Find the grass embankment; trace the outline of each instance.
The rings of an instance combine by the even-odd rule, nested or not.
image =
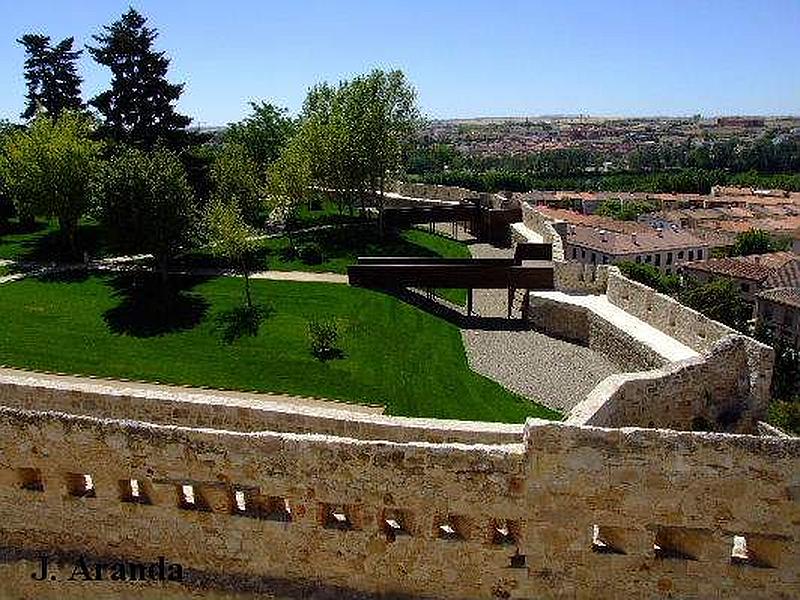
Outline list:
[[[222,341],[221,329],[227,326],[225,315],[242,301],[242,280],[233,278],[202,280],[174,278],[183,288],[172,304],[171,316],[164,314],[164,303],[137,277],[119,275],[43,281],[32,278],[0,286],[0,308],[5,320],[0,332],[0,364],[24,368],[201,386],[326,397],[354,403],[384,404],[388,414],[412,416],[512,422],[521,422],[528,416],[558,418],[558,414],[513,394],[468,368],[458,328],[385,294],[341,285],[260,281],[253,281],[254,300],[269,310],[257,336],[243,336],[230,345]],[[344,358],[321,362],[311,356],[306,335],[308,318],[317,316],[336,319],[341,332]]]

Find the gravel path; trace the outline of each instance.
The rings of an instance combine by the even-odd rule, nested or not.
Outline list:
[[[603,356],[587,348],[552,338],[532,330],[504,330],[469,328],[462,329],[462,336],[471,368],[497,381],[509,389],[565,413],[582,400],[601,381],[611,374],[618,373],[619,369]],[[480,316],[493,317],[506,317],[507,294],[505,290],[475,290],[474,295],[474,309]],[[473,257],[496,257],[511,256],[511,250],[474,242],[469,245]],[[519,309],[522,292],[518,292],[514,308]]]

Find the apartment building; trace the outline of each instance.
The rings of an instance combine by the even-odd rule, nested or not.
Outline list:
[[[588,264],[610,264],[627,261],[651,265],[666,274],[677,273],[677,267],[685,262],[705,259],[709,254],[710,243],[688,232],[675,228],[663,228],[655,229],[640,225],[635,228],[629,226],[627,231],[612,231],[604,228],[581,225],[567,225],[567,233],[564,245],[566,259]]]

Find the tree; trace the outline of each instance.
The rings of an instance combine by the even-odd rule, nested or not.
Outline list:
[[[284,148],[279,158],[269,167],[267,175],[268,204],[273,211],[277,210],[281,212],[281,216],[285,219],[296,210],[304,198],[308,197],[311,179],[311,157],[306,142],[306,136],[296,134]],[[291,237],[291,229],[287,232]]]
[[[111,242],[123,252],[152,254],[161,273],[163,283],[167,281],[169,261],[182,249],[194,239],[197,213],[191,188],[181,161],[174,152],[163,149],[146,152],[131,147],[120,155],[110,160],[103,170],[95,191],[97,216],[107,231]]]
[[[230,124],[223,137],[223,141],[238,144],[245,148],[262,173],[278,158],[283,147],[291,136],[294,128],[294,122],[288,115],[288,110],[266,102],[250,102],[252,114],[237,123]]]
[[[343,89],[345,110],[353,132],[350,136],[367,180],[370,192],[378,191],[377,197],[381,230],[386,182],[387,178],[400,170],[417,134],[421,121],[421,117],[416,101],[416,93],[401,70],[384,71],[376,69],[367,75],[358,77]]]
[[[78,221],[87,209],[91,182],[99,166],[100,143],[92,140],[93,124],[89,118],[81,114],[65,111],[57,119],[45,114],[38,115],[27,130],[18,130],[8,137],[0,162],[0,173],[13,200],[18,214],[23,218],[43,214],[56,216],[65,245],[72,257],[77,255],[77,233]]]
[[[50,37],[39,34],[26,34],[17,41],[24,47],[27,56],[24,65],[24,77],[27,89],[25,111],[20,115],[25,119],[31,119],[41,108],[56,119],[65,110],[79,111],[84,107],[81,97],[80,87],[82,80],[78,74],[76,64],[83,50],[73,50],[74,38],[70,37],[64,39],[54,46],[50,45]]]
[[[205,229],[209,238],[211,251],[214,255],[224,257],[234,265],[244,279],[245,299],[246,308],[250,311],[254,310],[250,287],[250,278],[252,254],[259,243],[254,237],[256,232],[248,226],[241,212],[239,207],[235,201],[225,201],[217,195],[209,204],[205,218]]]
[[[118,141],[148,148],[153,148],[159,139],[175,145],[184,139],[185,130],[191,119],[177,112],[174,105],[182,93],[184,84],[170,84],[166,78],[170,60],[164,53],[155,51],[152,46],[158,35],[157,29],[145,27],[146,19],[131,7],[119,20],[104,28],[105,34],[93,36],[99,45],[87,48],[96,62],[109,68],[112,73],[111,88],[89,101],[105,118],[105,127],[112,138]]]
[[[266,205],[264,199],[264,191],[257,164],[241,143],[229,142],[223,144],[221,148],[217,153],[211,167],[211,176],[213,195],[235,203],[242,218],[251,226],[263,224]]]
[[[620,269],[624,276],[641,283],[661,293],[668,294],[675,294],[680,288],[680,281],[678,277],[674,275],[666,275],[661,273],[659,269],[649,264],[632,262],[633,261],[623,261],[615,265]]]
[[[709,282],[701,284],[696,282],[691,282],[679,293],[679,300],[684,304],[702,313],[712,319],[716,320],[742,332],[748,332],[747,322],[751,315],[751,309],[741,296],[738,286],[733,280],[725,278],[715,278]]]
[[[340,204],[351,203],[354,196],[360,196],[363,208],[366,194],[373,195],[377,190],[377,202],[381,216],[387,179],[401,169],[406,155],[411,148],[421,121],[414,90],[401,71],[375,71],[341,83],[335,87],[328,84],[317,85],[310,90],[303,107],[298,134],[304,138],[303,144],[311,157],[310,172],[312,180],[317,186],[335,191],[339,197]]]
[[[742,256],[769,253],[788,249],[788,244],[784,241],[780,241],[774,238],[768,232],[758,229],[753,229],[738,234],[731,251],[734,256]]]

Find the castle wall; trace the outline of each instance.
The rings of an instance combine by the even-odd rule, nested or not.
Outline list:
[[[682,361],[674,365],[663,367],[643,353],[639,345],[628,343],[626,334],[574,307],[560,306],[555,302],[531,297],[531,303],[537,307],[529,313],[534,325],[547,333],[587,344],[620,364],[630,365],[629,370],[657,369],[651,373],[628,373],[614,376],[601,383],[573,413],[574,421],[616,426],[620,424],[687,428],[705,421],[709,427],[732,427],[743,430],[755,431],[758,421],[764,417],[769,402],[774,353],[771,348],[697,312],[672,298],[627,278],[614,266],[593,266],[564,260],[563,246],[564,224],[547,218],[522,201],[523,221],[526,227],[553,245],[555,289],[566,293],[605,294],[611,303],[705,356],[698,361]],[[729,366],[708,357],[727,353],[717,346],[728,336],[737,336],[735,359]],[[684,395],[683,399],[665,397],[663,405],[653,400],[660,390],[669,390],[673,387]],[[712,385],[705,377],[714,375],[726,384]],[[740,423],[722,425],[732,415],[739,415]],[[731,370],[736,370],[736,385],[726,379]],[[592,342],[590,334],[594,322],[597,343]],[[676,409],[680,403],[684,408],[671,415],[664,411]],[[698,409],[698,413],[690,416],[690,409]]]
[[[464,188],[459,187],[420,183],[416,183],[396,182],[393,191],[407,197],[459,202],[466,198],[474,198],[480,196],[480,193]]]
[[[713,320],[667,296],[623,276],[615,266],[609,270],[607,290],[608,300],[634,316],[664,332],[693,349],[704,354],[710,352],[714,345],[725,336],[739,334],[734,330]],[[746,336],[741,336],[744,341],[750,389],[750,411],[756,420],[765,416],[770,397],[770,389],[774,359],[774,351],[768,346]]]
[[[608,358],[622,368],[629,371],[647,370],[663,366],[667,361],[653,349],[640,342],[627,333],[615,327],[586,307],[570,304],[547,298],[530,296],[525,317],[535,329],[549,336],[579,344],[595,351]]]
[[[58,411],[105,418],[128,419],[159,424],[241,431],[270,430],[291,433],[315,432],[346,437],[400,441],[414,440],[431,442],[508,443],[517,440],[521,432],[521,425],[495,423],[476,423],[451,420],[395,417],[349,411],[344,403],[339,410],[301,403],[282,403],[268,400],[269,396],[259,395],[216,394],[212,391],[152,385],[140,386],[120,382],[39,375],[20,370],[0,369],[0,406],[40,411]]]
[[[29,552],[50,551],[143,560],[164,556],[213,586],[244,590],[255,581],[314,585],[357,592],[448,598],[744,597],[791,597],[800,586],[798,503],[800,499],[800,440],[630,429],[610,430],[530,420],[517,443],[496,445],[362,440],[313,433],[235,432],[0,408],[0,545]],[[743,561],[730,560],[734,535],[745,535],[752,557]],[[26,569],[4,583],[10,591],[35,589]],[[84,473],[93,476],[94,496],[81,495],[75,484]],[[125,485],[135,477],[149,503],[132,501]],[[404,531],[389,535],[385,519],[397,520]],[[191,485],[196,503],[187,505],[181,488]],[[81,597],[99,597],[93,583],[85,584]],[[236,491],[246,494],[246,511],[236,509]],[[273,515],[288,500],[291,517]],[[594,525],[607,545],[592,544]],[[334,511],[344,516],[345,525],[331,516]],[[437,528],[446,522],[453,536]]]
[[[631,426],[682,429],[755,431],[757,427],[750,412],[751,405],[746,344],[744,336],[729,336],[718,342],[705,357],[682,360],[650,371],[615,375],[606,379],[591,392],[585,401],[575,407],[567,419],[570,423],[609,427]]]

